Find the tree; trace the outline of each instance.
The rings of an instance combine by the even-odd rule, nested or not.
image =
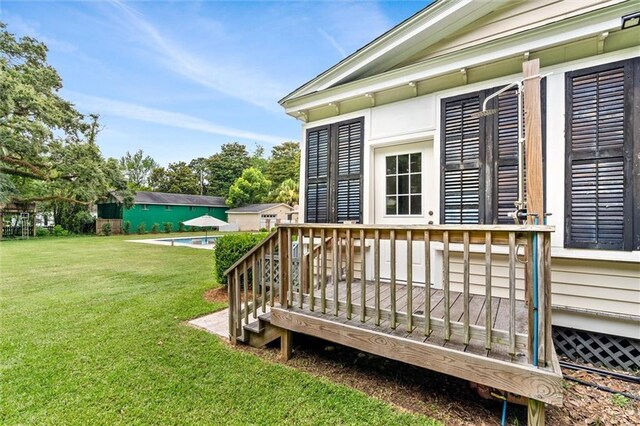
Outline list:
[[[148,189],[149,186],[148,181],[151,171],[155,168],[159,166],[155,160],[150,156],[144,156],[143,150],[138,150],[135,154],[131,154],[127,151],[125,155],[120,160],[120,164],[130,188],[135,191]]]
[[[288,205],[293,206],[298,203],[299,199],[299,184],[292,179],[288,179],[283,181],[279,187],[275,191],[275,201],[288,204]]]
[[[255,203],[259,203],[264,201],[268,195],[272,183],[256,168],[250,167],[243,171],[241,177],[236,180],[230,188],[228,196],[226,200],[226,204],[231,207],[237,207],[248,204]]]
[[[251,166],[251,161],[245,146],[237,142],[222,145],[221,152],[213,155],[207,160],[207,179],[209,184],[208,191],[208,195],[221,196],[226,196],[232,183],[243,174],[243,170]]]
[[[188,194],[199,194],[199,184],[197,179],[191,168],[184,162],[177,162],[175,163],[170,163],[166,171],[166,179],[163,187],[160,188],[161,192]]]
[[[91,115],[88,119],[78,112],[71,103],[60,97],[58,93],[62,86],[62,81],[56,70],[47,63],[47,49],[45,45],[30,37],[17,38],[6,30],[6,25],[0,22],[0,172],[5,175],[0,181],[0,193],[6,194],[2,202],[47,202],[68,203],[86,206],[104,196],[111,190],[122,190],[127,204],[132,202],[132,194],[126,190],[126,183],[118,166],[104,159],[96,142],[100,128],[97,115]]]
[[[300,148],[298,142],[285,142],[272,148],[271,156],[268,162],[267,171],[267,176],[273,183],[274,187],[279,187],[286,179],[291,179],[299,183],[300,165]]]
[[[264,156],[265,151],[263,145],[257,144],[254,152],[250,159],[250,165],[255,168],[259,170],[264,174],[266,172],[268,164],[268,160]]]
[[[192,170],[196,177],[198,181],[199,187],[199,194],[202,195],[206,193],[208,188],[207,171],[207,159],[203,157],[199,157],[190,161],[189,166]]]
[[[167,179],[166,172],[164,168],[159,166],[152,169],[149,175],[148,180],[148,185],[151,191],[160,191],[167,186]]]

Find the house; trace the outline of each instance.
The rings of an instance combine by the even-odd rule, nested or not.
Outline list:
[[[292,332],[307,334],[458,377],[529,399],[529,424],[544,424],[544,403],[562,404],[561,373],[554,351],[590,362],[632,369],[640,367],[640,89],[640,6],[634,1],[499,1],[440,0],[435,2],[284,97],[280,102],[288,115],[302,121],[300,224],[285,225],[228,270],[231,341],[257,345],[279,337],[284,358],[290,356]],[[261,289],[250,301],[246,291],[251,280]],[[525,129],[526,153],[520,142],[520,127]]]
[[[306,222],[339,222],[351,220],[366,224],[501,224],[514,223],[508,215],[517,196],[516,92],[511,89],[489,103],[498,114],[478,119],[470,116],[496,90],[522,78],[522,62],[539,58],[542,76],[542,122],[547,222],[556,228],[552,236],[553,317],[559,343],[570,352],[576,344],[599,346],[598,342],[631,351],[633,362],[622,354],[621,365],[640,367],[640,163],[636,160],[640,151],[640,25],[624,18],[640,11],[640,6],[632,1],[551,1],[507,2],[438,1],[286,96],[280,102],[288,114],[304,122],[300,204]],[[616,364],[616,359],[595,348],[594,353],[579,355],[594,362]],[[431,283],[436,282],[440,268],[432,268]],[[343,156],[350,162],[350,169],[341,170]]]
[[[268,203],[264,204],[252,204],[227,210],[228,223],[237,225],[240,231],[257,231],[264,228],[270,230],[278,224],[292,221],[292,217],[294,213],[294,209],[290,206],[284,203]]]
[[[223,197],[138,191],[135,196],[133,204],[130,208],[125,208],[118,194],[112,193],[106,201],[98,204],[98,219],[95,231],[100,232],[102,221],[109,220],[112,225],[112,229],[119,230],[121,223],[130,222],[131,233],[137,232],[138,227],[142,224],[147,232],[151,230],[154,224],[158,224],[161,231],[164,223],[171,223],[174,231],[178,230],[181,222],[204,215],[208,215],[226,221],[226,212],[228,208]]]

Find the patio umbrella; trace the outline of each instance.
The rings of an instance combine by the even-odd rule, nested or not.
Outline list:
[[[208,215],[204,215],[199,217],[182,222],[185,226],[191,226],[205,228],[205,244],[209,243],[207,238],[208,236],[207,227],[218,227],[223,226],[229,224],[221,220]]]

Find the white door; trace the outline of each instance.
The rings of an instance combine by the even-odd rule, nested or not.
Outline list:
[[[415,224],[425,225],[434,220],[433,202],[438,193],[433,184],[433,142],[432,140],[375,149],[374,172],[374,190],[375,223],[404,225]],[[414,283],[425,283],[425,261],[424,242],[413,242],[412,275]],[[407,282],[407,243],[403,241],[396,241],[396,280]],[[390,278],[390,241],[381,241],[380,273],[383,280]]]

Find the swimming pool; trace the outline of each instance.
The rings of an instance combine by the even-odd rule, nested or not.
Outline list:
[[[180,244],[190,244],[188,245],[198,244],[202,245],[209,244],[207,245],[215,244],[217,237],[215,236],[210,236],[206,237],[202,236],[196,237],[186,237],[178,238],[160,239],[157,241],[163,241],[171,243]]]

